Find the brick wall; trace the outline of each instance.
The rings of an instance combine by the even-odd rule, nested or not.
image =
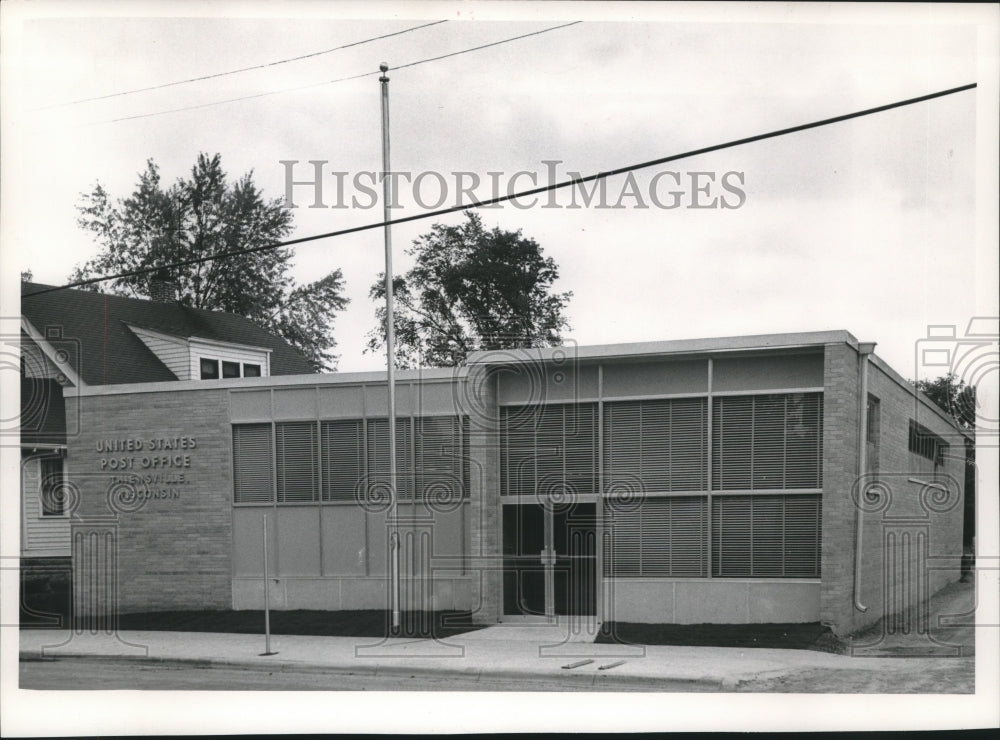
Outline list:
[[[858,423],[860,416],[860,392],[857,351],[844,344],[827,346],[825,356],[824,432],[824,479],[821,620],[840,635],[850,634],[918,604],[960,576],[964,474],[964,446],[951,424],[911,391],[877,359],[868,364],[868,393],[878,399],[878,465],[870,460],[864,475],[858,476]],[[952,456],[936,469],[933,463],[909,451],[909,423],[912,418],[951,443]],[[860,511],[862,521],[857,593],[854,582],[857,519]],[[910,481],[914,478],[947,486],[948,493]],[[867,486],[877,481],[879,485],[864,497]],[[855,497],[865,502],[856,506]]]
[[[68,440],[67,480],[79,488],[80,502],[73,524],[75,586],[80,600],[79,613],[95,612],[107,587],[115,586],[119,611],[219,608],[231,607],[231,441],[226,390],[200,390],[80,397],[81,434]],[[173,438],[194,439],[194,448],[149,449]],[[133,450],[103,452],[107,440],[137,440]],[[118,581],[109,585],[91,566],[107,563]],[[125,460],[125,468],[116,470],[101,460]],[[147,483],[142,476],[165,475],[163,479]],[[126,484],[116,486],[115,476],[126,476]],[[138,486],[130,482],[133,474],[141,477]],[[105,547],[116,543],[116,555]],[[172,458],[170,465],[163,465],[162,457]]]
[[[832,344],[825,347],[824,379],[823,462],[822,564],[821,620],[840,635],[848,631],[853,618],[852,583],[855,554],[854,545],[855,508],[851,498],[852,487],[857,479],[858,380],[857,352],[846,344]]]
[[[869,372],[869,393],[879,399],[878,479],[882,494],[876,511],[864,513],[863,550],[859,584],[859,600],[870,609],[855,621],[865,625],[914,606],[959,577],[962,549],[964,469],[965,445],[950,422],[900,384],[889,373],[872,363]],[[909,428],[911,418],[949,443],[951,452],[940,465],[909,451]],[[946,490],[925,487],[913,479],[943,485]]]
[[[470,485],[470,544],[469,571],[472,577],[472,604],[473,620],[482,623],[494,623],[500,620],[501,608],[500,516],[499,503],[499,410],[496,404],[496,378],[482,366],[472,366],[464,389],[462,413],[469,414],[469,447],[471,476]]]

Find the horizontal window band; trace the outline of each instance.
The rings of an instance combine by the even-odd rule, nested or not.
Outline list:
[[[503,408],[533,408],[542,406],[547,407],[582,405],[586,404],[591,405],[598,403],[599,399],[596,397],[580,397],[582,398],[566,399],[541,400],[531,401],[530,398],[527,402],[523,399],[510,401],[498,401],[496,406]]]
[[[250,501],[232,502],[233,508],[259,508],[264,509],[327,506],[354,506],[360,508],[366,508],[366,504],[355,500],[341,499],[335,500],[313,501],[275,502],[258,502]],[[409,505],[414,504],[421,504],[429,506],[459,504],[465,505],[470,503],[469,497],[465,496],[460,499],[449,500],[445,501],[426,499],[401,498],[397,500],[397,504]],[[384,505],[380,504],[376,507],[380,510],[372,513],[380,513]]]
[[[385,584],[389,579],[389,575],[381,576],[350,574],[284,575],[269,573],[269,579],[295,581],[318,580],[341,581],[372,581]],[[434,575],[436,580],[462,581],[466,582],[472,580],[473,576],[468,574],[462,575],[445,575],[439,576],[436,569]],[[230,578],[234,581],[249,582],[258,582],[262,580],[262,575],[234,575]],[[422,575],[410,576],[400,572],[400,581],[405,582],[419,583],[427,577]]]
[[[672,576],[643,576],[603,575],[605,582],[613,582],[617,580],[626,580],[632,582],[644,582],[661,584],[678,583],[688,584],[693,583],[729,583],[770,585],[776,583],[798,584],[807,585],[813,584],[818,585],[822,583],[822,579],[818,577],[763,577],[759,576],[745,577],[735,577],[731,576],[719,577],[704,577],[694,576],[690,577]]]
[[[767,395],[778,395],[822,393],[826,390],[824,386],[813,386],[811,387],[779,388],[773,388],[754,390],[746,390],[704,391],[660,394],[647,394],[588,397],[567,400],[567,399],[540,400],[526,403],[524,399],[498,402],[497,406],[505,408],[532,406],[564,406],[576,404],[610,403],[649,400],[693,399],[698,398]]]

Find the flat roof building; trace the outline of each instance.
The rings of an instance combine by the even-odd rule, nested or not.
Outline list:
[[[71,515],[77,591],[106,596],[105,606],[124,612],[187,609],[260,609],[263,604],[263,522],[267,515],[269,604],[278,609],[385,609],[389,602],[390,531],[400,533],[400,603],[406,611],[464,610],[481,624],[576,615],[597,626],[611,622],[714,623],[822,622],[843,636],[960,578],[966,439],[951,419],[845,330],[714,339],[479,352],[463,367],[397,373],[397,518],[391,522],[385,373],[319,374],[77,387],[64,391],[79,420],[78,433],[67,436],[66,477],[74,492]],[[93,562],[111,557],[114,586],[94,582]]]

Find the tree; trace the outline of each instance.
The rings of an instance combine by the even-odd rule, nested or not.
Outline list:
[[[953,373],[950,373],[932,380],[921,380],[913,381],[914,387],[929,397],[932,401],[953,418],[960,428],[971,430],[975,428],[976,418],[976,386],[968,386]]]
[[[411,367],[418,363],[443,367],[460,365],[473,350],[550,346],[562,343],[561,331],[570,328],[563,312],[573,293],[553,293],[552,287],[558,278],[558,268],[552,258],[544,257],[537,242],[517,232],[484,229],[479,214],[467,211],[465,223],[457,226],[433,225],[430,232],[416,239],[406,253],[416,260],[413,268],[393,280],[397,367]],[[385,306],[376,308],[377,328],[370,332],[367,351],[374,352],[385,346]],[[370,291],[372,300],[385,301],[384,273]]]
[[[169,188],[161,184],[159,169],[151,158],[130,197],[114,201],[100,183],[80,198],[78,225],[93,233],[102,250],[98,256],[75,269],[71,281],[165,265],[234,250],[261,246],[283,240],[292,230],[292,215],[279,199],[267,200],[255,185],[251,171],[232,183],[228,180],[219,156],[201,153],[188,178],[180,178]],[[178,288],[178,300],[184,305],[242,315],[282,338],[301,352],[317,370],[335,368],[333,314],[347,305],[342,274],[338,268],[316,282],[298,286],[289,273],[292,251],[286,247],[239,255],[169,269],[169,276]],[[121,277],[105,284],[111,292],[139,297],[149,297],[149,275]]]

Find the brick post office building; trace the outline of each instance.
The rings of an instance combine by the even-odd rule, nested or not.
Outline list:
[[[67,389],[177,382],[203,378],[299,375],[311,372],[311,366],[292,346],[242,316],[187,307],[178,303],[175,284],[155,279],[149,287],[158,300],[144,300],[83,290],[56,290],[51,286],[23,281],[20,347],[21,402],[19,422],[20,464],[20,572],[22,584],[22,620],[48,623],[49,596],[68,592],[70,580],[71,527],[76,518],[76,484],[66,485],[67,442],[80,432],[77,398],[64,393]]]
[[[848,634],[960,578],[965,439],[949,418],[847,331],[826,332],[477,353],[461,369],[400,371],[397,381],[397,520],[389,523],[386,380],[383,373],[308,375],[87,387],[65,390],[79,412],[79,434],[68,440],[67,479],[80,489],[73,534],[78,594],[106,594],[121,612],[186,609],[261,609],[263,602],[263,521],[268,527],[270,604],[277,609],[380,609],[388,606],[389,531],[399,535],[402,608],[409,610],[467,610],[482,623],[582,615],[595,622],[706,623],[823,622],[839,634]],[[93,584],[96,562],[117,577],[106,591]]]

